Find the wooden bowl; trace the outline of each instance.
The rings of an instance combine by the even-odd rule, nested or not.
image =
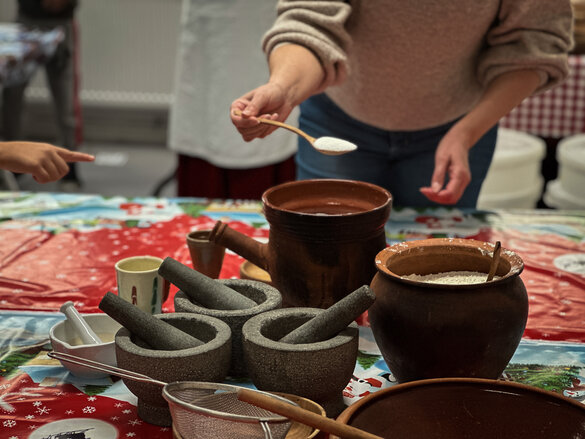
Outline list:
[[[322,416],[326,416],[326,413],[323,407],[310,399],[286,393],[276,392],[269,392],[281,396],[295,403],[300,407]],[[309,426],[293,421],[290,429],[285,438],[286,439],[311,439],[316,438],[320,431]]]
[[[240,266],[240,279],[245,279],[259,281],[272,285],[272,281],[269,273],[251,262],[246,260]]]
[[[315,439],[321,431],[309,426],[293,421],[292,425],[285,438],[286,439]],[[288,399],[299,405],[300,407],[320,415],[325,416],[325,410],[317,403],[309,399],[285,393],[275,392],[270,392]],[[183,439],[178,432],[173,425],[172,434],[173,432],[173,439]]]

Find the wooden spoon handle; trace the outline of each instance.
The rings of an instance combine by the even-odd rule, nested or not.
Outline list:
[[[298,422],[318,429],[327,433],[336,435],[342,438],[351,439],[384,439],[379,436],[374,435],[346,424],[312,412],[308,410],[283,402],[271,397],[249,389],[243,388],[238,390],[237,395],[239,400],[255,405]]]
[[[501,245],[500,241],[497,241],[494,248],[492,261],[491,262],[490,268],[486,281],[487,282],[491,281],[496,273],[499,262],[500,257]]]
[[[263,118],[259,117],[256,117],[257,120],[262,123],[276,126],[284,128],[297,134],[304,138],[312,145],[313,145],[316,139],[298,128],[288,124],[281,122]],[[233,110],[233,114],[240,117],[243,113],[239,110]]]

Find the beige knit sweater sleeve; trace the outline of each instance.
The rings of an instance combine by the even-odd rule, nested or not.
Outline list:
[[[486,84],[501,73],[516,69],[534,69],[540,72],[542,79],[542,85],[539,91],[550,88],[565,78],[568,72],[567,61],[567,53],[572,46],[572,12],[569,0],[501,0],[500,10],[492,28],[486,36],[486,48],[479,56],[477,73],[479,81]],[[334,0],[279,0],[277,8],[278,16],[272,28],[263,37],[263,50],[268,54],[277,46],[284,43],[294,43],[303,45],[312,51],[321,62],[326,72],[326,85],[335,85],[341,82],[347,73],[347,52],[351,49],[352,38],[346,27],[347,22],[352,12],[352,1]],[[381,16],[388,12],[380,11]]]
[[[560,83],[568,74],[568,53],[572,44],[572,14],[570,0],[300,0],[278,0],[278,16],[273,26],[263,36],[263,50],[268,54],[281,44],[300,44],[311,50],[320,61],[326,74],[324,85],[328,96],[349,115],[368,124],[387,130],[414,130],[437,126],[456,119],[469,111],[482,96],[487,85],[497,76],[513,70],[530,69],[537,71],[541,78],[540,92]]]
[[[347,73],[347,51],[351,43],[351,38],[344,26],[351,12],[351,6],[345,1],[296,0],[280,0],[277,9],[278,16],[272,28],[264,35],[262,47],[265,53],[269,54],[275,48],[281,44],[292,43],[299,44],[311,50],[321,63],[326,73],[324,86],[334,85],[343,81]]]
[[[541,92],[554,86],[564,79],[568,73],[568,60],[567,53],[573,46],[572,17],[570,0],[503,0],[501,4],[497,19],[486,37],[486,48],[479,59],[477,76],[483,84],[487,84],[495,77],[507,71],[522,69],[534,69],[540,73],[542,80],[541,86],[537,92]]]

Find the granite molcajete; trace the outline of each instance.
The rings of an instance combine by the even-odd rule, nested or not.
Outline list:
[[[241,330],[242,326],[250,317],[269,310],[280,308],[282,301],[280,293],[273,287],[262,282],[236,279],[213,279],[167,256],[159,268],[159,274],[175,285],[180,289],[174,297],[175,311],[195,313],[219,318],[230,326],[232,333],[232,360],[229,375],[233,377],[241,377],[246,376],[246,369],[242,351]]]
[[[315,308],[285,308],[266,312],[250,318],[242,327],[244,355],[249,375],[256,387],[261,390],[290,393],[313,400],[322,406],[329,416],[337,416],[345,407],[342,396],[342,392],[352,376],[357,356],[359,333],[357,325],[353,320],[367,309],[375,299],[373,291],[367,286],[362,286],[326,310]]]
[[[514,251],[502,249],[495,280],[474,284],[443,285],[406,279],[402,276],[413,274],[422,275],[463,271],[488,273],[494,248],[493,244],[469,239],[436,238],[400,243],[386,248],[377,255],[375,261],[378,272],[371,281],[371,288],[376,292],[376,300],[368,311],[371,327],[377,344],[388,366],[399,382],[429,378],[456,377],[498,378],[504,370],[520,342],[527,321],[528,301],[526,290],[520,276],[524,266],[522,259]]]
[[[143,374],[158,380],[169,382],[184,381],[222,382],[226,377],[230,366],[231,350],[231,331],[227,324],[216,318],[189,313],[156,314],[156,317],[184,331],[195,335],[205,343],[191,348],[175,350],[162,350],[152,349],[137,336],[133,335],[125,328],[120,329],[115,337],[117,362],[119,367]],[[138,397],[138,414],[145,421],[156,425],[171,426],[172,418],[167,404],[162,395],[161,388],[156,385],[124,379],[126,385],[132,393]]]
[[[386,246],[384,226],[390,214],[392,198],[389,192],[378,186],[358,181],[327,179],[321,179],[290,182],[275,186],[265,191],[262,197],[264,214],[270,226],[268,243],[262,243],[232,229],[226,224],[218,220],[210,235],[209,239],[233,251],[268,272],[274,285],[282,294],[284,306],[326,308],[361,286],[370,282],[376,271],[372,262],[377,253]]]
[[[279,292],[274,287],[258,281],[235,279],[217,280],[258,303],[255,307],[232,310],[227,310],[208,308],[192,300],[182,291],[177,292],[174,299],[175,311],[193,313],[215,317],[225,322],[230,326],[232,333],[232,357],[229,375],[233,377],[247,377],[247,370],[243,355],[242,338],[242,327],[248,319],[261,313],[280,308],[282,300]]]
[[[214,317],[189,313],[149,314],[111,293],[107,293],[102,299],[98,307],[124,326],[116,333],[115,340],[116,355],[118,367],[140,373],[164,382],[185,381],[198,381],[221,382],[226,378],[230,366],[231,356],[231,330],[227,324]],[[156,425],[170,426],[172,421],[168,405],[162,395],[161,388],[155,384],[140,382],[124,379],[126,386],[138,399],[138,414],[145,421]]]

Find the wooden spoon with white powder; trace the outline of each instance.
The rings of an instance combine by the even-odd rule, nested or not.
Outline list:
[[[357,145],[351,142],[339,138],[324,136],[325,137],[314,138],[298,128],[285,123],[268,119],[256,117],[256,119],[261,123],[272,125],[284,128],[293,132],[303,137],[319,152],[328,155],[338,155],[347,153],[357,149]],[[241,116],[241,111],[234,109],[233,114],[237,116]]]

